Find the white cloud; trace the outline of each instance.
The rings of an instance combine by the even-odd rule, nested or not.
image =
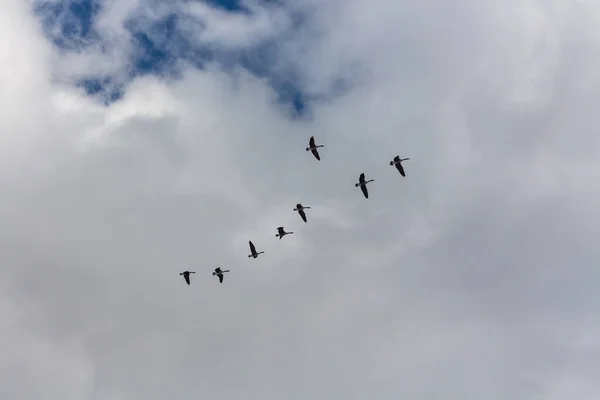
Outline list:
[[[263,40],[270,38],[289,27],[291,22],[289,16],[282,7],[271,5],[260,5],[251,1],[247,4],[250,14],[231,13],[208,5],[201,2],[187,3],[183,10],[184,14],[195,18],[187,20],[194,23],[184,25],[183,29],[189,29],[191,34],[198,33],[198,40],[202,43],[235,48],[239,47],[243,48],[258,44]]]
[[[592,2],[563,5],[534,1],[493,4],[465,1],[454,4],[352,0],[305,3],[312,9],[305,27],[280,45],[277,65],[295,72],[308,92],[329,93],[335,81],[344,76],[356,85],[342,96],[316,105],[310,121],[289,121],[266,82],[238,69],[229,75],[213,65],[202,71],[186,69],[182,79],[174,82],[145,77],[131,83],[122,100],[105,108],[55,79],[81,73],[64,65],[65,56],[50,48],[30,11],[16,0],[9,0],[0,15],[0,150],[0,173],[1,329],[0,394],[7,398],[118,399],[210,398],[215,399],[315,398],[376,399],[595,399],[600,395],[597,335],[599,218],[597,113],[594,108],[600,98],[597,50],[599,7]],[[278,36],[287,18],[278,8],[246,19],[203,8],[210,40],[229,46],[249,46],[259,35]],[[116,49],[126,42],[119,27],[138,5],[105,9],[103,24],[114,32]],[[361,171],[374,178],[367,201],[354,185]],[[311,134],[324,144],[321,163],[304,150]],[[388,163],[396,154],[409,158],[404,179]],[[292,211],[297,201],[312,206],[307,225]],[[232,270],[222,286],[210,273],[217,264]],[[249,239],[267,253],[255,260],[247,259]],[[113,53],[96,53],[97,65],[113,65]],[[187,269],[197,271],[189,288],[177,273]],[[296,233],[281,240],[274,238],[279,224]]]

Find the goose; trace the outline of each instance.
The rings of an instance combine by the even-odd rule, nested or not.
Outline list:
[[[185,271],[181,273],[180,274],[181,276],[182,274],[187,284],[190,285],[190,279],[189,275],[196,273],[193,271]]]
[[[281,241],[282,237],[288,234],[292,234],[295,232],[285,232],[283,227],[279,227],[277,228],[278,234],[276,234],[276,237],[280,237],[279,238]]]
[[[306,215],[304,211],[305,209],[309,209],[312,207],[307,207],[303,206],[299,203],[298,203],[293,211],[297,211],[301,217],[304,222],[306,223],[307,221]]]
[[[212,274],[214,276],[218,276],[220,283],[223,283],[224,273],[231,272],[228,270],[221,270],[221,268],[219,267],[217,267]]]
[[[402,159],[397,155],[391,162],[390,160],[390,165],[393,166],[395,165],[398,170],[403,177],[407,176],[405,174],[405,172],[403,166],[402,167],[401,162],[406,160],[410,160],[410,158],[406,158]]]
[[[365,198],[369,199],[368,195],[367,186],[366,188],[367,183],[374,181],[374,179],[371,179],[367,181],[365,181],[365,174],[363,173],[361,173],[359,177],[359,182],[355,184],[355,187],[359,187],[360,186]]]
[[[325,147],[322,145],[315,145],[315,141],[314,136],[311,136],[310,140],[309,141],[309,147],[306,148],[306,151],[312,151],[312,153],[316,159],[320,161],[320,156],[317,150],[317,148],[321,147]]]
[[[256,259],[257,258],[259,254],[263,254],[264,252],[265,251],[257,252],[255,247],[251,240],[249,243],[251,254],[247,256],[250,257],[252,257]]]

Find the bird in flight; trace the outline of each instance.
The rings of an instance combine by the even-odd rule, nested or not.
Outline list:
[[[279,239],[282,239],[282,237],[289,234],[293,234],[295,232],[285,232],[283,227],[279,227],[277,228],[278,234],[276,234],[276,237],[279,237]]]
[[[309,141],[309,147],[306,148],[306,152],[310,150],[316,159],[320,161],[320,156],[318,152],[317,148],[321,147],[325,147],[322,145],[315,145],[315,139],[312,135]]]
[[[190,274],[194,274],[196,272],[192,271],[185,271],[181,273],[180,274],[181,276],[182,274],[187,284],[190,285]]]
[[[307,207],[303,206],[299,203],[298,203],[293,211],[297,211],[301,217],[304,222],[308,222],[307,221],[306,215],[304,211],[305,209],[309,209],[312,207]]]
[[[369,199],[368,195],[368,191],[366,186],[367,184],[368,183],[374,181],[374,179],[371,179],[367,181],[365,181],[365,174],[363,173],[361,173],[359,177],[359,182],[355,184],[355,187],[359,187],[360,186],[365,198]]]
[[[410,158],[406,158],[402,159],[397,155],[391,162],[390,160],[390,165],[393,166],[395,165],[397,169],[404,178],[406,176],[405,173],[403,166],[401,164],[402,161],[410,160]]]
[[[219,279],[220,283],[223,283],[224,273],[231,272],[228,270],[221,270],[221,268],[219,267],[217,267],[212,274],[214,275],[212,276],[217,276]]]
[[[255,246],[252,242],[253,241],[249,241],[249,243],[251,254],[247,256],[250,257],[252,257],[256,259],[257,258],[259,254],[263,254],[264,252],[265,251],[257,252]]]

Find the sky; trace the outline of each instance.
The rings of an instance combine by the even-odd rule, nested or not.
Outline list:
[[[216,1],[84,0],[4,0],[0,20],[0,173],[0,398],[19,400],[299,399],[596,400],[600,397],[600,248],[600,188],[600,113],[600,3],[591,1],[477,0],[278,0]],[[362,171],[371,179],[368,201],[354,185]],[[322,145],[320,163],[305,149],[311,135]],[[388,162],[395,156],[407,157],[405,179]],[[309,206],[307,224],[292,210],[297,202]],[[211,273],[217,265],[230,270],[222,285]],[[248,239],[266,254],[249,259]],[[279,240],[275,236],[278,225],[296,233]],[[189,287],[178,273],[195,270]]]

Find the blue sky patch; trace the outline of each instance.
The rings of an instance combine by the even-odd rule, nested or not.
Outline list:
[[[64,50],[75,51],[86,46],[91,42],[99,40],[98,36],[92,28],[93,20],[102,8],[97,0],[87,0],[77,1],[63,0],[54,2],[38,2],[35,7],[35,12],[40,18],[44,31],[54,45]]]
[[[302,117],[307,113],[309,106],[307,97],[299,88],[292,76],[281,76],[281,72],[274,72],[271,67],[275,51],[276,42],[266,42],[252,49],[237,51],[204,47],[200,47],[187,37],[184,31],[179,27],[181,15],[172,14],[154,21],[140,21],[133,17],[125,23],[125,27],[130,33],[135,50],[128,75],[130,80],[138,76],[151,74],[163,77],[178,78],[177,60],[184,60],[201,70],[207,62],[217,62],[225,66],[241,66],[257,76],[266,79],[278,94],[280,103],[289,106],[292,117]],[[94,20],[102,9],[101,0],[65,0],[49,2],[38,1],[35,10],[39,17],[45,33],[49,39],[55,46],[64,51],[77,52],[100,42],[101,38],[94,29]],[[121,85],[110,76],[104,77],[90,76],[76,83],[89,94],[108,104],[121,98],[125,83]],[[231,13],[248,12],[239,0],[204,0],[207,2]],[[302,25],[302,17],[294,17],[296,30]]]
[[[239,0],[207,0],[207,4],[208,3],[226,10],[228,11],[235,12],[241,12],[246,10],[242,7]]]

